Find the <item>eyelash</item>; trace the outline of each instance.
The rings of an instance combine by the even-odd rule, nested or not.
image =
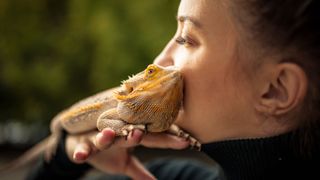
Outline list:
[[[189,38],[188,37],[184,38],[181,36],[180,36],[175,39],[176,43],[178,43],[180,45],[190,46],[194,45],[194,42]]]

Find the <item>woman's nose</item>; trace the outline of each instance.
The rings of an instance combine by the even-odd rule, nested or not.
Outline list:
[[[175,65],[174,64],[172,58],[168,57],[166,54],[162,53],[160,53],[156,58],[154,61],[154,64],[156,64],[164,67],[169,66]]]
[[[164,67],[169,66],[170,66],[174,65],[173,52],[173,45],[174,45],[171,40],[159,55],[155,58],[154,63]]]

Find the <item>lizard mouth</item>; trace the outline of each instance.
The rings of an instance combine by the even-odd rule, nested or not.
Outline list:
[[[124,90],[117,91],[118,94],[124,96],[126,96],[130,94],[134,89],[135,88],[125,85],[127,86],[123,86],[124,88]]]

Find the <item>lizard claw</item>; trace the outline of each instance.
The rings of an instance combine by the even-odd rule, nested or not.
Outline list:
[[[121,132],[121,136],[128,136],[129,132],[127,129],[123,129]]]
[[[193,137],[189,135],[191,134],[185,132],[181,130],[180,129],[179,134],[178,136],[184,138],[190,142],[190,148],[193,149],[200,151],[201,149],[201,143]]]
[[[120,134],[118,135],[122,136],[126,136],[126,137],[131,135],[134,129],[138,129],[144,132],[146,132],[146,125],[142,124],[128,124],[126,125],[122,128],[122,129]]]
[[[201,149],[201,143],[197,140],[194,138],[190,136],[188,139],[190,141],[190,145],[191,149],[196,149],[194,150],[200,151]]]
[[[193,137],[188,133],[179,128],[177,125],[174,124],[170,127],[169,132],[170,133],[179,137],[180,137],[184,138],[190,142],[190,148],[193,149],[200,151],[201,149],[201,144],[198,140]]]

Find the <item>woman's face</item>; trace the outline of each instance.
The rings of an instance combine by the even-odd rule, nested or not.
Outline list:
[[[259,136],[264,135],[256,125],[260,123],[255,120],[255,112],[253,107],[254,89],[250,74],[253,71],[248,61],[240,60],[238,55],[245,52],[238,51],[239,47],[238,41],[239,37],[229,8],[225,0],[181,0],[177,17],[178,27],[175,35],[155,61],[155,63],[164,66],[168,66],[173,65],[181,68],[185,81],[185,93],[183,107],[178,117],[177,124],[188,131],[202,142],[206,142],[234,138],[239,138]]]

